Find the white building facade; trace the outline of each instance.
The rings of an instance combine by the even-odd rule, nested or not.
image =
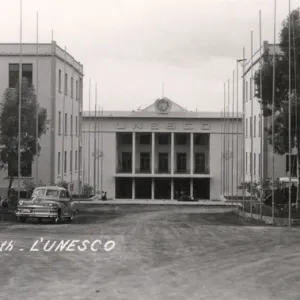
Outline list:
[[[22,179],[32,178],[35,182],[39,181],[45,184],[52,184],[61,181],[66,181],[74,192],[78,192],[79,187],[82,180],[82,168],[80,160],[80,149],[81,145],[80,132],[80,120],[82,104],[83,90],[83,65],[78,62],[68,53],[61,48],[54,42],[47,44],[22,44],[22,78],[26,77],[33,85],[36,91],[39,106],[47,109],[47,133],[41,137],[40,143],[41,149],[40,155],[38,159],[38,172],[36,172],[36,158],[30,169],[30,173],[23,177],[21,172]],[[6,88],[14,88],[19,77],[20,44],[0,44],[0,94],[2,95]],[[7,187],[7,170],[1,172],[1,187]],[[13,185],[17,185],[17,180],[15,180]]]

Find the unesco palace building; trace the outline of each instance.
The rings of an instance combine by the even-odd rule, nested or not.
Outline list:
[[[221,113],[197,112],[189,111],[166,98],[161,98],[145,109],[137,111],[111,111],[97,112],[87,111],[83,113],[82,130],[83,158],[83,184],[95,187],[96,191],[107,191],[107,198],[124,199],[176,199],[176,195],[182,191],[196,198],[213,200],[220,199],[221,187],[221,167],[222,143],[223,139],[222,128],[223,117]],[[241,176],[240,172],[235,171],[230,174],[236,190],[236,176]],[[237,122],[236,115],[232,121]],[[236,139],[237,133],[232,136]],[[229,160],[233,158],[229,156]]]

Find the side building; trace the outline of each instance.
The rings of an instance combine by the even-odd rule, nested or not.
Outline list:
[[[83,92],[83,65],[77,61],[68,53],[57,45],[55,41],[51,43],[45,44],[22,44],[22,76],[32,83],[36,91],[39,106],[47,109],[47,133],[41,137],[40,143],[41,147],[41,151],[38,160],[38,168],[36,168],[37,158],[34,163],[21,171],[22,182],[25,179],[32,179],[36,182],[40,182],[44,184],[52,184],[61,181],[66,181],[74,192],[77,193],[81,184],[82,179],[82,169],[80,161],[81,142],[80,135],[80,122]],[[0,44],[0,91],[1,97],[7,88],[15,88],[19,80],[20,44]],[[9,165],[8,169],[0,171],[0,184],[2,189],[8,187],[7,175],[8,176]],[[17,186],[17,180],[14,180],[13,186]],[[17,177],[19,174],[13,174]]]
[[[92,186],[97,191],[106,191],[108,198],[127,199],[176,199],[181,190],[189,195],[202,199],[220,199],[221,190],[222,130],[223,117],[221,113],[193,112],[187,110],[167,98],[157,99],[151,106],[139,111],[106,111],[102,113],[88,112],[83,112],[83,129],[82,133],[83,145],[84,185]],[[234,190],[236,190],[237,172],[230,169],[230,176],[234,183]],[[234,117],[234,122],[239,121],[241,126],[241,118]],[[239,158],[243,150],[240,148]],[[231,159],[237,160],[234,155]],[[238,165],[241,167],[242,159]],[[240,136],[242,131],[240,125]]]

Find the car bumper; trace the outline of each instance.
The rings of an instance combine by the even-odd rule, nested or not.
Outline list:
[[[23,209],[18,209],[16,212],[16,216],[18,217],[22,217],[39,218],[54,218],[58,216],[58,212],[57,211],[49,210],[41,211],[37,211],[33,210],[27,211]]]

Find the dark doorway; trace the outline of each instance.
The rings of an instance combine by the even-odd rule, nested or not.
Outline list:
[[[184,194],[185,195],[190,195],[190,178],[174,178],[174,199],[178,200],[181,193],[182,191]]]
[[[194,178],[193,181],[193,197],[197,199],[210,199],[210,179],[208,178]]]
[[[169,172],[168,163],[168,153],[159,153],[158,158],[158,172],[161,173],[167,173]]]
[[[158,178],[160,179],[155,179],[155,199],[171,199],[171,179],[167,178]]]
[[[116,178],[115,190],[116,198],[119,199],[131,199],[132,197],[132,178]]]
[[[135,198],[138,199],[151,199],[151,191],[152,179],[150,178],[136,178],[135,181]]]

